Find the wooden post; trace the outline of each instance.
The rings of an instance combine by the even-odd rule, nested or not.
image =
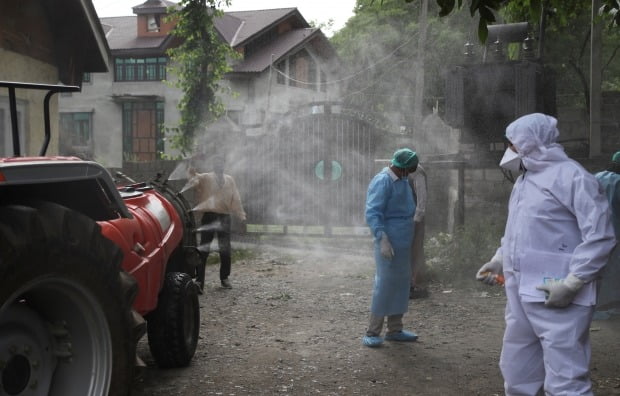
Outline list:
[[[598,10],[600,7],[600,0],[592,0],[591,21],[591,46],[590,69],[590,127],[589,158],[595,158],[601,156],[601,82],[602,78],[601,73],[601,54],[602,32],[602,25],[598,18]]]

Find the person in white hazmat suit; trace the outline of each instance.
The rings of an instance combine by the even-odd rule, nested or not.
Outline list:
[[[592,395],[589,368],[591,352],[589,332],[597,297],[596,280],[616,242],[611,222],[608,202],[597,180],[579,164],[568,157],[557,140],[559,135],[556,118],[544,114],[534,113],[519,118],[506,127],[506,136],[510,145],[500,165],[513,171],[521,169],[522,173],[515,182],[510,198],[505,233],[493,258],[479,269],[475,278],[489,284],[497,284],[497,275],[504,275],[507,300],[505,312],[506,324],[500,361],[506,395],[535,395],[542,387],[547,395]]]

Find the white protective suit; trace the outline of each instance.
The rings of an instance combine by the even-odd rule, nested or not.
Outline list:
[[[615,244],[615,240],[608,203],[596,179],[579,164],[567,157],[561,145],[556,142],[559,135],[556,118],[538,113],[520,117],[506,128],[506,136],[517,149],[525,171],[516,181],[510,197],[508,218],[504,235],[496,255],[501,257],[507,298],[505,317],[506,325],[500,362],[500,367],[504,378],[506,395],[535,395],[543,385],[547,395],[592,395],[589,376],[590,350],[589,329],[596,301],[596,280]],[[570,273],[584,283],[571,304],[564,308],[545,307],[546,293],[535,288],[551,279],[565,279]]]

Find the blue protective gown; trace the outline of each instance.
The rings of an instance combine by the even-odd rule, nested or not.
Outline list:
[[[598,309],[603,310],[613,308],[620,308],[620,278],[620,249],[616,248],[612,253],[606,266],[603,271],[601,279],[597,305]],[[595,176],[603,188],[611,209],[611,216],[612,223],[617,240],[620,239],[620,174],[606,170],[595,174]]]
[[[605,170],[607,171],[598,172],[595,176],[604,189],[606,195],[610,206],[612,217],[612,223],[615,232],[616,238],[620,237],[620,174]]]
[[[399,179],[387,166],[371,180],[368,188],[365,214],[367,223],[374,237],[374,254],[376,265],[376,270],[371,307],[371,313],[378,316],[404,314],[408,309],[411,272],[410,261],[410,248],[413,237],[413,216],[415,212],[415,204],[412,192],[407,179]],[[381,255],[380,248],[380,239],[382,231],[386,233],[392,245],[394,252],[393,260],[388,260]]]

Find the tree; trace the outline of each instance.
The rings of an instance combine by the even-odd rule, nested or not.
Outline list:
[[[353,107],[373,116],[378,120],[388,118],[381,125],[410,126],[415,124],[413,115],[417,86],[415,61],[419,59],[418,51],[424,51],[424,84],[419,84],[423,92],[424,102],[422,106],[425,114],[444,95],[445,73],[452,65],[463,63],[463,45],[472,38],[471,18],[463,13],[455,13],[443,18],[437,17],[438,9],[434,2],[429,2],[429,7],[425,42],[420,46],[418,39],[423,36],[420,21],[420,7],[416,4],[408,4],[400,0],[386,0],[382,2],[371,0],[358,0],[352,17],[344,28],[334,34],[330,41],[335,46],[349,76],[345,78],[343,101]]]
[[[532,2],[528,0],[512,0],[501,9],[500,13],[507,22],[527,21],[546,38],[541,43],[544,63],[553,69],[557,78],[558,98],[582,98],[567,104],[580,105],[589,108],[590,89],[589,89],[591,21],[592,0],[583,0],[567,2],[560,0],[546,0],[542,5],[538,4],[533,7]],[[603,78],[603,88],[607,90],[620,90],[620,64],[617,60],[617,55],[620,48],[620,32],[611,25],[604,32],[601,45],[603,60],[602,74]],[[541,19],[541,12],[546,14]],[[608,15],[602,15],[603,19]],[[534,8],[540,6],[545,8]]]
[[[173,147],[178,149],[183,156],[191,151],[196,131],[219,117],[223,112],[224,108],[217,95],[221,88],[220,83],[225,73],[230,70],[228,61],[236,55],[230,46],[221,38],[214,25],[214,20],[224,14],[219,8],[220,4],[229,5],[231,0],[181,0],[176,7],[170,7],[170,17],[177,21],[172,34],[180,43],[177,47],[167,50],[172,62],[171,70],[178,78],[175,85],[182,90],[183,94],[178,106],[181,115],[179,124],[171,138]]]
[[[543,3],[549,0],[469,0],[469,10],[472,17],[479,14],[478,35],[480,42],[485,43],[488,35],[487,25],[494,23],[496,19],[495,13],[504,5],[517,3],[529,7],[533,14],[539,14]],[[616,26],[620,25],[620,0],[601,0],[601,5],[599,13],[607,16],[611,26]],[[460,9],[466,4],[461,0],[436,0],[439,10],[438,15],[442,17],[450,14],[456,9]],[[551,0],[559,6],[570,5],[570,2],[559,0]],[[405,0],[406,3],[411,3],[419,0]]]

